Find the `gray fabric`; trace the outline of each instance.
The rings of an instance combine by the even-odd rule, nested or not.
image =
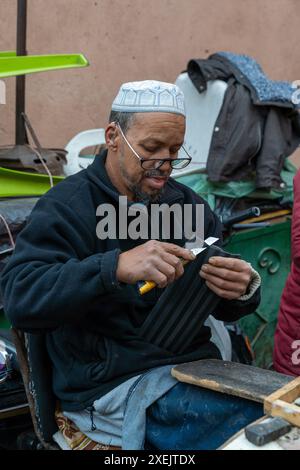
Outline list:
[[[122,445],[122,432],[123,420],[125,408],[126,398],[133,384],[139,379],[140,375],[129,379],[93,403],[94,408],[93,415],[93,422],[96,428],[95,430],[92,430],[91,410],[87,409],[76,412],[68,412],[64,411],[63,414],[68,418],[86,435],[91,439],[102,444],[121,447]]]
[[[168,365],[159,368],[153,369],[140,376],[129,392],[126,401],[123,429],[122,444],[122,449],[127,450],[140,450],[144,448],[145,435],[146,431],[146,409],[178,383],[178,381],[171,376],[171,369],[176,365]]]
[[[227,329],[222,321],[215,319],[211,314],[205,322],[204,325],[210,327],[212,335],[211,340],[216,346],[219,350],[223,360],[232,361],[232,346],[230,336]]]
[[[285,81],[275,81],[268,78],[263,71],[260,65],[250,56],[236,54],[229,52],[218,52],[218,55],[221,55],[228,59],[232,63],[246,76],[256,91],[260,101],[265,102],[291,102],[292,96],[295,90],[289,82]]]
[[[128,380],[117,387],[104,396],[94,402],[93,422],[97,429],[92,431],[91,411],[88,409],[76,412],[63,412],[81,431],[91,439],[102,444],[107,445],[122,447],[123,450],[136,450],[143,449],[146,425],[146,409],[174,386],[178,382],[170,374],[173,365],[168,365],[162,367],[156,368]]]

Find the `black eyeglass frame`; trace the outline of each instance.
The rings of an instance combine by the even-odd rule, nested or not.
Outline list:
[[[170,162],[170,165],[173,170],[180,170],[187,167],[190,163],[192,160],[192,158],[188,153],[184,147],[184,146],[181,147],[187,155],[189,157],[185,158],[166,158],[162,159],[152,158],[147,159],[139,156],[139,155],[134,149],[125,136],[125,135],[119,123],[120,122],[115,122],[116,125],[120,131],[123,138],[133,153],[139,160],[142,168],[147,170],[154,169],[159,169],[166,161]],[[177,167],[176,168],[176,163],[180,162],[181,161],[187,162],[183,166]],[[148,166],[146,167],[142,164],[146,163],[150,163],[148,162],[155,162],[157,163],[152,166]],[[174,164],[175,162],[175,166],[173,166]]]

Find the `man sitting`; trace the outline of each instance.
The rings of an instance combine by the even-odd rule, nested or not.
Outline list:
[[[142,236],[138,239],[132,216],[124,220],[124,205],[129,214],[134,205],[149,210],[156,204],[205,207],[200,239],[212,236],[221,240],[221,224],[204,200],[187,187],[170,178],[173,169],[181,168],[190,162],[189,155],[179,158],[185,135],[185,114],[183,94],[176,85],[153,81],[125,83],[115,98],[105,135],[107,147],[87,169],[66,179],[40,198],[25,228],[18,237],[15,251],[2,276],[5,311],[13,326],[28,332],[46,332],[46,345],[53,367],[53,389],[62,410],[86,435],[103,444],[130,449],[203,449],[216,448],[232,434],[262,414],[261,406],[245,401],[177,382],[169,373],[174,364],[206,358],[221,358],[218,349],[210,340],[211,334],[209,327],[202,326],[191,343],[180,354],[148,342],[140,333],[140,328],[168,286],[185,274],[182,260],[192,262],[195,257],[185,246],[187,240],[183,230],[180,238],[176,237],[174,223],[167,239],[162,237],[160,222],[152,228],[150,218],[141,230]],[[254,311],[260,300],[259,282],[252,281],[257,276],[248,263],[239,259],[217,256],[201,267],[199,274],[209,289],[221,298],[213,314],[219,320],[234,321]],[[145,295],[140,295],[138,282],[152,280],[157,286]],[[159,231],[158,240],[151,239],[151,228]],[[104,217],[113,208],[117,217]]]

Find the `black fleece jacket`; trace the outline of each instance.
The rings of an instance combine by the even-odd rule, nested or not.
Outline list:
[[[181,355],[176,355],[149,343],[139,336],[138,330],[161,294],[161,290],[157,288],[143,296],[139,295],[137,286],[117,283],[116,274],[119,253],[132,248],[146,240],[101,240],[96,235],[97,218],[96,209],[100,204],[109,203],[117,208],[119,193],[112,184],[105,170],[105,151],[88,168],[68,178],[53,188],[38,201],[27,224],[18,237],[15,251],[2,275],[1,281],[5,312],[13,326],[31,333],[44,332],[48,351],[53,367],[53,389],[64,410],[79,410],[91,405],[97,399],[125,380],[148,369],[166,364],[185,362],[210,357],[219,357],[218,349],[210,342],[210,329],[203,326],[191,347]],[[205,204],[205,236],[215,236],[221,238],[221,224],[206,203],[189,188],[170,179],[161,202],[168,203]],[[234,321],[254,311],[260,300],[259,290],[247,302],[222,300],[214,314],[216,318],[228,321]],[[168,240],[183,245],[184,241]]]

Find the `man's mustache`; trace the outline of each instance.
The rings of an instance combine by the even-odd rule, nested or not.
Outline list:
[[[144,174],[145,177],[167,177],[169,176],[169,172],[164,172],[158,169],[154,169],[152,170],[146,171]]]

